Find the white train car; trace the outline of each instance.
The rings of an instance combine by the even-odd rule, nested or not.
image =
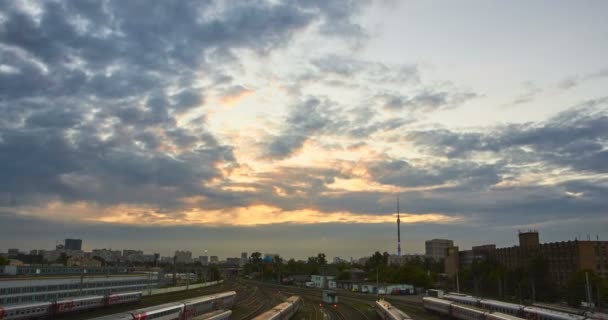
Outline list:
[[[133,320],[133,315],[130,313],[117,313],[119,314],[114,314],[98,317],[90,320]]]
[[[234,300],[236,296],[236,291],[231,291],[222,293],[211,295],[190,299],[183,301],[184,306],[183,314],[181,320],[187,320],[192,319],[201,315],[215,310],[227,308],[230,309],[234,304]]]
[[[302,302],[300,296],[292,296],[282,303],[276,306],[272,309],[252,319],[254,320],[286,320],[290,319],[298,312]]]
[[[451,315],[456,318],[463,320],[485,320],[486,314],[488,312],[482,309],[467,305],[456,304],[452,304]]]
[[[41,302],[39,303],[35,303],[15,305],[11,306],[0,307],[0,320],[15,320],[35,318],[42,317],[46,317],[52,313],[53,304],[50,302]]]
[[[472,296],[461,295],[457,295],[452,293],[448,294],[444,294],[443,299],[445,299],[467,305],[474,306],[479,306],[479,299]]]
[[[201,315],[197,317],[193,318],[193,320],[227,320],[231,319],[232,311],[230,310],[218,310],[212,312]]]
[[[105,296],[88,296],[84,297],[77,297],[69,299],[61,300],[56,301],[55,306],[55,315],[58,315],[71,312],[87,310],[95,308],[103,307],[105,304]]]
[[[424,297],[422,298],[424,307],[426,310],[435,312],[444,315],[450,315],[451,313],[451,306],[453,302],[447,300],[431,297]]]
[[[528,307],[522,308],[526,319],[533,320],[582,320],[586,317],[577,315],[560,312],[541,308],[536,307]]]
[[[412,318],[408,315],[399,309],[394,307],[388,302],[384,300],[377,300],[375,303],[376,312],[381,319],[386,320],[411,320]]]
[[[507,314],[506,314],[499,312],[488,312],[486,315],[486,320],[526,320],[521,318]]]
[[[479,300],[479,304],[482,308],[502,313],[508,314],[514,316],[520,317],[524,315],[523,306],[518,304],[505,302],[494,300],[482,299],[484,300]]]
[[[178,302],[168,303],[156,306],[140,309],[135,310],[130,312],[133,320],[179,320],[181,316],[184,307],[184,303]]]
[[[140,300],[142,296],[142,292],[128,292],[126,293],[108,294],[105,299],[106,299],[106,305],[110,306],[111,305],[121,304],[132,303],[136,302]]]

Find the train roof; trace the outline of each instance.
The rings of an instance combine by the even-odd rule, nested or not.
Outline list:
[[[564,312],[556,311],[542,308],[533,306],[529,306],[524,308],[524,310],[528,312],[532,311],[532,312],[546,316],[552,317],[553,319],[570,320],[581,320],[585,319],[585,317],[579,315],[566,313]]]
[[[97,300],[102,299],[106,296],[100,295],[92,295],[90,296],[79,296],[69,297],[59,300],[56,301],[58,304],[63,303],[75,302],[80,301]]]
[[[407,314],[399,309],[394,307],[388,302],[384,300],[377,300],[376,303],[378,305],[384,310],[392,315],[392,319],[407,320],[412,318]]]
[[[500,301],[496,300],[487,299],[484,299],[480,300],[480,303],[485,304],[496,306],[498,306],[515,309],[520,309],[524,307],[524,306],[518,304]]]
[[[88,320],[132,320],[133,318],[132,314],[130,313],[119,313],[115,314],[107,315],[91,319]]]
[[[17,304],[7,305],[0,305],[0,308],[5,309],[3,310],[7,311],[26,308],[47,307],[53,304],[50,302],[36,302],[34,303]]]
[[[493,318],[493,319],[508,320],[524,320],[522,318],[507,314],[499,312],[492,312],[490,313]]]
[[[154,312],[156,313],[165,311],[176,308],[183,307],[184,303],[182,302],[170,302],[172,303],[167,303],[159,305],[143,308],[134,310],[128,312],[135,314]]]
[[[424,300],[431,301],[446,304],[450,304],[454,303],[454,302],[447,300],[439,298],[432,297],[426,296],[422,298],[423,302]]]
[[[227,291],[229,292],[224,292],[207,295],[183,300],[184,303],[195,303],[208,301],[226,297],[236,295],[236,291]]]
[[[193,318],[192,320],[205,320],[224,319],[229,319],[223,317],[228,317],[232,315],[232,311],[223,309],[207,313],[204,314]]]

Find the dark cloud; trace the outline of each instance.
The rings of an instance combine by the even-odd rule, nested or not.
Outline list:
[[[563,112],[543,123],[534,123],[511,125],[499,128],[485,133],[477,132],[468,132],[464,133],[445,130],[420,131],[408,133],[407,137],[421,148],[437,155],[452,157],[468,157],[477,152],[490,152],[498,154],[508,161],[518,164],[541,161],[548,165],[584,172],[606,173],[608,169],[605,161],[607,155],[605,142],[608,138],[608,115],[602,107],[606,105],[607,99],[592,100],[585,105]]]
[[[414,65],[408,66],[388,66],[381,63],[355,59],[347,56],[332,55],[329,55],[314,59],[310,62],[318,71],[343,77],[350,77],[365,78],[374,83],[385,83],[416,84],[420,82],[420,77],[418,67]]]
[[[451,161],[448,163],[439,163],[428,166],[416,166],[402,160],[394,160],[371,164],[368,170],[374,179],[382,184],[406,187],[439,186],[446,184],[452,184],[456,187],[472,190],[483,190],[496,184],[501,181],[500,172],[503,169],[500,164],[489,165],[470,162]]]
[[[318,133],[331,123],[331,119],[328,111],[329,106],[327,101],[323,103],[318,98],[310,98],[302,102],[292,106],[292,110],[287,119],[285,127],[279,135],[271,138],[267,146],[267,156],[274,159],[282,159],[288,157],[301,148],[308,138],[312,135]]]
[[[405,110],[414,111],[426,111],[426,112],[435,110],[456,107],[470,100],[478,97],[478,94],[471,92],[458,92],[436,91],[427,90],[417,93],[411,97],[404,95],[389,93],[380,94],[376,97],[386,110],[395,111]]]
[[[233,79],[221,66],[239,62],[233,50],[247,49],[263,55],[287,44],[297,31],[318,22],[325,28],[339,27],[345,36],[344,25],[357,29],[351,17],[362,4],[353,1],[349,3],[280,1],[229,2],[211,1],[150,2],[138,0],[97,2],[70,1],[37,3],[40,14],[36,17],[13,2],[2,2],[0,11],[3,18],[0,24],[0,111],[3,115],[0,125],[0,196],[23,205],[55,199],[66,201],[90,201],[104,204],[133,203],[155,204],[161,208],[178,206],[179,198],[191,195],[214,197],[218,202],[231,200],[221,192],[205,189],[204,182],[222,177],[222,168],[238,166],[231,147],[221,143],[205,127],[204,122],[178,127],[176,115],[205,104],[204,92],[197,82],[202,71],[215,85],[232,83]],[[295,114],[291,121],[307,134],[317,130],[314,119]],[[232,85],[226,93],[237,94],[246,88]],[[272,149],[289,153],[291,146],[281,147],[276,141]],[[290,137],[297,148],[299,138],[294,133]]]

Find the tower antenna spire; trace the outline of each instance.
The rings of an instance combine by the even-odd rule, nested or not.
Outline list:
[[[397,206],[398,216],[397,220],[398,236],[398,255],[400,258],[401,254],[401,249],[400,232],[400,217],[399,200],[399,196],[397,196]]]

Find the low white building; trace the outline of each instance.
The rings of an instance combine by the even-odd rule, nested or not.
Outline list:
[[[329,287],[329,283],[331,280],[335,280],[335,277],[333,276],[311,275],[311,282],[313,282],[315,288],[327,288]],[[333,281],[333,284],[335,288],[335,281]]]

